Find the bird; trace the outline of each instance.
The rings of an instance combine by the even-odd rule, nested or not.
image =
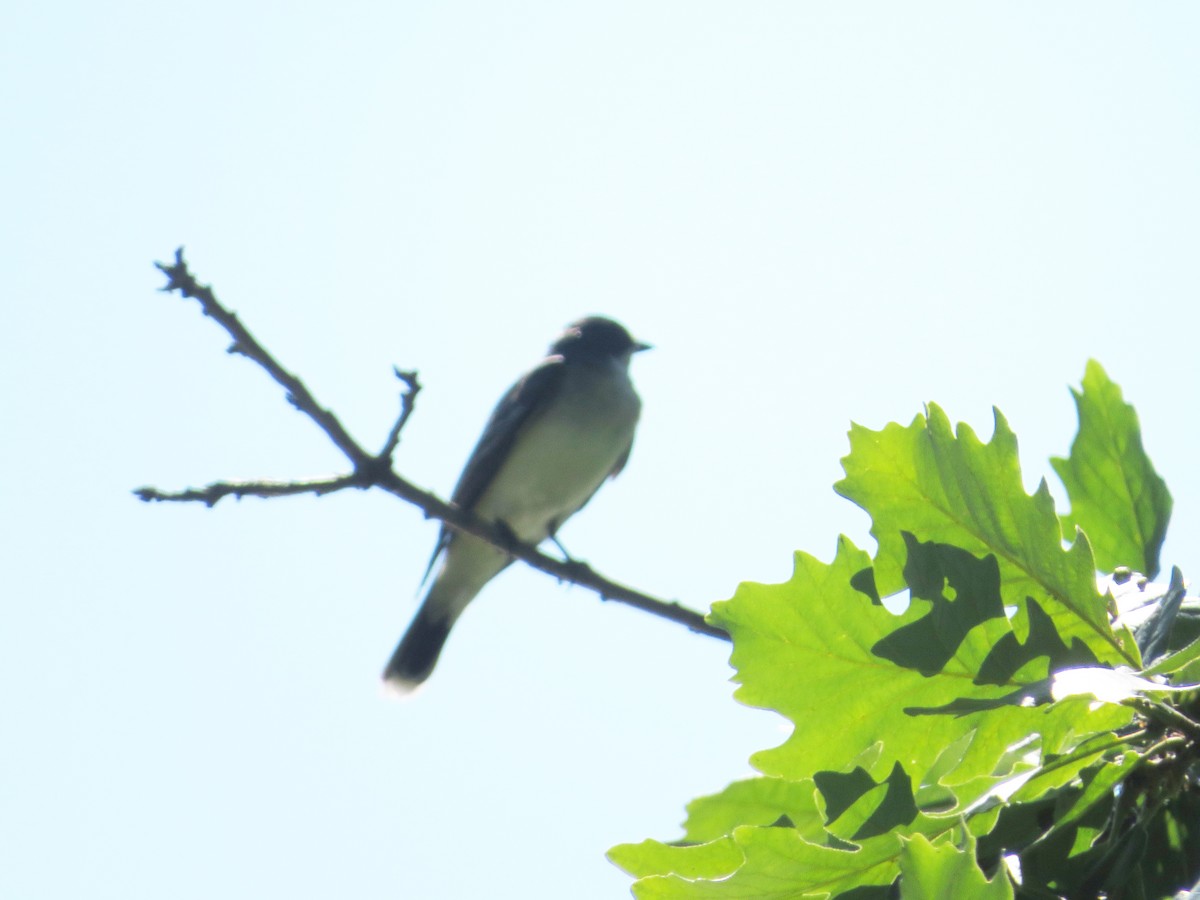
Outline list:
[[[605,481],[621,473],[629,457],[642,405],[628,374],[632,356],[651,347],[633,339],[624,326],[609,318],[593,315],[572,322],[550,346],[548,356],[524,375],[499,399],[450,496],[453,504],[499,526],[524,543],[536,545],[555,535],[564,522],[588,503]],[[486,584],[513,561],[507,553],[476,537],[442,526],[422,583],[426,582],[440,558],[441,563],[417,612],[382,673],[385,686],[393,693],[408,694],[424,683],[434,669],[454,623]]]

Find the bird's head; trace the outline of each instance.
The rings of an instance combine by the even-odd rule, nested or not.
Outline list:
[[[551,345],[550,352],[561,356],[566,360],[594,360],[617,359],[627,361],[633,353],[649,349],[651,345],[634,340],[626,329],[614,320],[599,316],[588,316],[570,324],[559,338]]]

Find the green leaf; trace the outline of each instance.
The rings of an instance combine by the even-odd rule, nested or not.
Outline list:
[[[903,833],[918,817],[911,781],[898,762],[886,780],[878,784],[860,767],[847,775],[826,772],[817,774],[814,779],[826,803],[829,830],[837,837],[852,842],[857,842],[886,833],[894,829]]]
[[[1072,390],[1079,416],[1079,429],[1067,458],[1052,458],[1051,463],[1065,486],[1071,501],[1071,512],[1061,518],[1067,530],[1077,527],[1087,534],[1098,568],[1110,572],[1123,565],[1155,578],[1159,570],[1159,556],[1172,508],[1172,497],[1144,451],[1137,414],[1132,406],[1123,401],[1121,389],[1111,381],[1098,362],[1088,361],[1080,391]]]
[[[1082,743],[1071,752],[1048,760],[1012,794],[1012,802],[1028,803],[1041,798],[1075,781],[1083,770],[1095,765],[1106,755],[1125,748],[1127,743],[1110,732],[1096,736]]]
[[[802,839],[793,829],[744,826],[734,830],[732,840],[744,855],[745,863],[727,878],[692,878],[679,874],[645,877],[634,884],[633,893],[640,900],[696,900],[700,898],[723,898],[727,900],[793,900],[804,897],[830,897],[855,889],[889,886],[897,875],[897,859],[900,852],[899,837],[887,835],[865,841],[855,852],[818,846]]]
[[[1076,822],[1098,803],[1111,802],[1114,787],[1142,760],[1136,752],[1129,752],[1083,773],[1083,790],[1067,804],[1057,812],[1053,830],[1064,828]]]
[[[832,565],[798,553],[793,579],[781,585],[742,584],[732,600],[714,604],[710,618],[733,636],[732,662],[741,686],[735,695],[746,704],[778,710],[794,723],[793,733],[783,746],[757,754],[751,761],[766,774],[800,781],[822,771],[837,772],[877,743],[880,751],[862,765],[875,781],[884,780],[898,762],[919,785],[945,748],[965,738],[963,757],[942,780],[947,786],[993,774],[1009,747],[1033,733],[1055,735],[1042,750],[1057,753],[1095,731],[1119,727],[1133,717],[1128,709],[1093,711],[1083,702],[1034,707],[1021,704],[1021,692],[1047,679],[1050,657],[1030,657],[1019,641],[1004,641],[1017,663],[996,667],[1013,673],[1007,680],[982,682],[976,677],[983,663],[1012,632],[1012,622],[996,612],[997,570],[994,561],[978,560],[954,548],[914,543],[910,576],[919,586],[908,609],[898,617],[856,587],[870,560],[844,537]],[[929,638],[927,653],[914,641],[892,637],[906,631]],[[939,636],[922,622],[959,622]],[[960,610],[939,610],[937,604],[962,605]],[[918,595],[936,593],[936,601]]]
[[[1200,797],[1192,790],[1181,794],[1148,823],[1149,840],[1145,855],[1140,864],[1151,897],[1169,896],[1173,891],[1194,889],[1200,877]]]
[[[1148,695],[1195,690],[1196,685],[1175,685],[1163,684],[1141,677],[1133,672],[1099,667],[1084,667],[1057,672],[1051,679],[1051,692],[1055,699],[1064,699],[1071,696],[1091,696],[1103,703],[1117,704]]]
[[[1157,602],[1149,618],[1138,627],[1135,633],[1143,659],[1147,664],[1156,662],[1169,652],[1172,647],[1179,647],[1178,641],[1187,633],[1186,618],[1180,619],[1187,590],[1179,567],[1173,567],[1168,589]]]
[[[1200,658],[1200,637],[1189,644],[1177,651],[1166,656],[1145,670],[1144,674],[1149,676],[1174,674],[1181,671],[1187,666]]]
[[[1103,836],[1111,818],[1111,804],[1094,804],[1081,820],[1063,829],[1053,829],[1054,816],[1081,792],[1079,788],[1068,788],[1042,801],[1029,804],[1017,804],[1004,810],[994,833],[978,840],[980,858],[996,858],[994,854],[1019,849],[1023,884],[1028,897],[1097,897],[1096,887],[1084,888],[1094,872],[1096,862],[1107,850]]]
[[[666,872],[674,872],[686,879],[717,879],[726,877],[738,869],[744,862],[744,855],[731,838],[725,837],[708,843],[692,846],[676,846],[649,839],[637,844],[624,844],[613,847],[608,853],[609,860],[635,877],[644,877]]]
[[[685,825],[685,842],[710,841],[729,834],[739,825],[772,825],[784,818],[805,837],[816,843],[824,842],[826,835],[823,826],[823,818],[815,802],[816,788],[812,780],[790,781],[781,778],[759,777],[734,782],[720,793],[696,799],[687,805],[688,815]]]
[[[976,862],[974,841],[969,837],[962,849],[947,841],[932,843],[919,834],[904,840],[900,861],[901,876],[900,885],[900,900],[1013,900],[1013,885],[1002,871],[989,882]]]
[[[1003,604],[1025,610],[1028,597],[1037,598],[1064,642],[1082,641],[1100,663],[1139,666],[1138,652],[1130,632],[1111,628],[1105,601],[1097,592],[1093,557],[1087,539],[1077,539],[1068,550],[1063,548],[1061,526],[1044,480],[1032,497],[1024,492],[1015,437],[997,409],[992,440],[985,445],[965,423],[953,430],[943,410],[930,403],[927,416],[918,416],[907,428],[893,423],[876,432],[855,424],[850,431],[851,453],[842,461],[846,476],[834,488],[872,515],[872,533],[880,546],[875,561],[875,579],[884,595],[900,590],[906,553],[903,532],[959,547],[977,555],[994,554],[999,566]]]

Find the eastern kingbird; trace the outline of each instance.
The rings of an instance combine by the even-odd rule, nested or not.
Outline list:
[[[631,355],[650,346],[636,341],[618,322],[593,315],[571,324],[551,346],[547,357],[509,389],[494,410],[453,491],[452,502],[483,519],[502,523],[521,541],[535,545],[552,536],[567,519],[585,505],[608,477],[618,475],[629,457],[641,404],[627,373]],[[441,565],[422,604],[382,675],[386,685],[404,693],[428,679],[456,619],[484,585],[513,561],[506,553],[479,539],[443,526],[426,572],[426,578],[444,551]]]

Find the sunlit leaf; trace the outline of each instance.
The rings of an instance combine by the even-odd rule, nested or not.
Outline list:
[[[634,884],[633,893],[638,900],[694,900],[698,898],[721,898],[725,900],[793,900],[804,897],[828,897],[853,889],[886,888],[896,877],[900,845],[898,836],[886,835],[866,841],[855,852],[813,845],[788,828],[761,828],[745,826],[734,830],[732,840],[744,856],[745,862],[731,875],[719,879],[695,878],[680,874],[646,877]],[[880,900],[885,900],[886,892],[880,891],[874,895]]]
[[[1032,497],[1024,492],[1015,437],[997,410],[992,441],[983,444],[967,424],[960,424],[956,433],[942,409],[930,403],[927,416],[918,416],[907,428],[893,423],[878,432],[856,425],[850,431],[851,452],[842,462],[847,476],[835,486],[836,490],[872,515],[872,533],[879,545],[874,574],[880,591],[885,595],[901,589],[906,555],[903,534],[960,547],[976,555],[994,554],[999,566],[1004,605],[1024,608],[1028,597],[1037,598],[1067,645],[1079,638],[1101,663],[1138,665],[1138,654],[1130,633],[1112,629],[1104,600],[1096,589],[1093,556],[1086,540],[1076,540],[1069,549],[1063,549],[1061,525],[1044,481]]]
[[[967,738],[961,761],[942,779],[949,785],[992,774],[1008,748],[1030,734],[1047,733],[1062,739],[1116,726],[1132,717],[1128,711],[1093,712],[1081,703],[1033,707],[1021,701],[1021,692],[1047,678],[1052,660],[1047,654],[1031,656],[1019,640],[1010,640],[1012,623],[996,610],[997,566],[945,545],[910,543],[909,576],[916,585],[909,608],[898,617],[853,586],[870,560],[843,538],[834,562],[827,565],[805,554],[797,554],[793,579],[781,585],[742,584],[732,600],[714,604],[711,618],[734,636],[733,663],[741,686],[736,695],[747,704],[779,710],[794,723],[793,733],[783,746],[757,754],[752,762],[767,774],[798,781],[822,771],[837,772],[866,748],[879,744],[880,750],[867,772],[881,782],[897,763],[919,780],[947,746]],[[1012,673],[1007,680],[979,680],[979,671],[1003,640],[1016,664],[995,667]],[[958,621],[939,636],[926,622]],[[907,629],[922,640],[895,639]],[[1060,752],[1061,744],[1044,747],[1047,752]]]
[[[697,799],[688,804],[684,840],[690,842],[709,841],[728,834],[739,825],[771,825],[784,820],[810,841],[821,843],[824,839],[823,819],[816,802],[816,787],[812,780],[790,781],[781,778],[759,777],[735,782],[719,793]]]
[[[667,871],[676,873],[683,879],[718,879],[730,875],[744,863],[743,853],[728,836],[707,843],[691,846],[671,845],[652,840],[646,840],[637,844],[623,844],[612,848],[608,854],[609,860],[636,878]]]
[[[1011,900],[1014,896],[1012,885],[1005,873],[1000,872],[990,882],[976,863],[974,841],[969,839],[961,849],[947,840],[934,845],[922,836],[918,835],[905,840],[900,858],[900,900],[1004,900]]]
[[[1072,390],[1079,416],[1079,428],[1068,457],[1050,460],[1071,498],[1071,512],[1062,518],[1068,528],[1078,527],[1087,534],[1098,568],[1110,572],[1122,565],[1155,578],[1159,570],[1159,555],[1172,509],[1172,497],[1144,451],[1136,411],[1123,400],[1121,389],[1109,379],[1099,362],[1088,361],[1080,392]]]

